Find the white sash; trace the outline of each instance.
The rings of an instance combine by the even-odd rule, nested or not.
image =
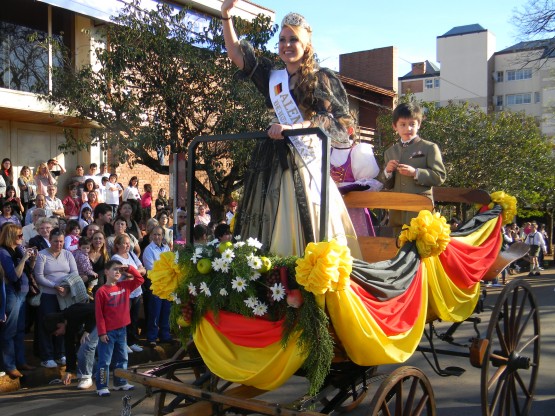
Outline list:
[[[289,86],[289,79],[286,69],[281,70],[272,70],[270,74],[269,89],[270,98],[277,117],[280,123],[290,125],[303,122],[304,120],[301,112],[297,106],[290,93]],[[321,172],[321,142],[317,135],[309,135],[305,136],[290,136],[289,139],[298,153],[309,173],[311,177],[311,182],[309,185],[311,190],[313,202],[320,204]]]

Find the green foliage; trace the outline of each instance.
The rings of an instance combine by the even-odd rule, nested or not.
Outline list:
[[[506,111],[487,114],[478,108],[467,103],[451,103],[443,107],[436,107],[434,103],[421,103],[426,110],[426,116],[419,132],[419,136],[439,144],[447,172],[445,186],[483,189],[491,193],[500,189],[518,198],[518,216],[536,215],[539,211],[552,210],[554,198],[553,191],[555,187],[555,163],[550,140],[542,134],[534,118],[525,114]],[[396,139],[392,124],[391,114],[381,114],[378,121],[381,134],[381,147],[376,150],[377,155],[383,155],[383,150],[390,146]]]
[[[138,1],[127,6],[113,24],[98,29],[91,36],[99,46],[94,49],[95,63],[76,69],[69,51],[65,50],[66,64],[53,72],[54,90],[43,98],[53,105],[94,124],[90,137],[78,137],[68,129],[62,151],[74,152],[88,148],[92,144],[98,144],[104,149],[109,149],[120,163],[143,164],[162,174],[169,174],[168,166],[161,164],[159,159],[163,155],[186,152],[189,142],[197,136],[264,130],[268,122],[268,114],[263,99],[250,83],[235,81],[234,76],[236,69],[225,55],[221,21],[214,19],[203,33],[194,33],[184,20],[188,10],[184,8],[179,14],[162,3],[153,11],[140,10]],[[199,171],[204,171],[210,183],[204,184],[197,181],[195,188],[204,200],[214,209],[220,207],[242,184],[242,178],[252,143],[241,142],[202,146],[198,153]],[[250,41],[265,54],[271,56],[264,46],[276,30],[267,17],[259,16],[254,22],[236,21],[238,34]]]

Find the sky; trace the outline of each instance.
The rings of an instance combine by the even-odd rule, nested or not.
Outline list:
[[[251,0],[255,3],[275,11],[277,24],[288,12],[297,12],[305,17],[313,29],[313,43],[322,65],[338,71],[339,54],[390,46],[398,47],[398,75],[402,76],[411,70],[410,63],[428,60],[436,63],[436,39],[454,27],[477,23],[494,34],[496,38],[495,51],[499,51],[520,41],[516,27],[511,21],[515,9],[520,9],[528,2],[524,0],[468,0],[460,1],[398,0],[394,1],[352,0],[331,1],[327,0]]]

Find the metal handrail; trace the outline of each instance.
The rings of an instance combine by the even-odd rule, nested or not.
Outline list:
[[[194,180],[196,168],[196,160],[195,153],[198,146],[202,143],[236,140],[253,140],[268,139],[267,132],[251,132],[249,133],[232,134],[203,136],[199,136],[193,139],[189,146],[187,154],[187,175],[186,179],[187,187],[187,226],[188,242],[193,242],[194,212]],[[323,241],[327,239],[327,230],[329,214],[328,208],[329,204],[329,187],[330,167],[329,163],[330,147],[330,138],[321,128],[306,128],[304,129],[295,129],[284,131],[283,134],[286,138],[290,136],[312,135],[315,134],[322,140],[322,176],[321,193],[320,226],[319,241]]]

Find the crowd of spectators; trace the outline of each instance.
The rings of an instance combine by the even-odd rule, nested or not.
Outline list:
[[[57,178],[67,171],[54,159],[41,163],[34,174],[28,166],[22,167],[19,178],[14,182],[11,160],[5,159],[1,162],[0,189],[0,271],[2,275],[0,297],[0,370],[13,378],[21,377],[24,371],[35,369],[26,360],[24,341],[25,333],[33,331],[34,354],[40,358],[40,365],[47,368],[67,366],[63,382],[69,384],[74,372],[80,377],[78,388],[85,389],[92,386],[92,366],[99,339],[103,339],[95,324],[95,300],[97,291],[106,283],[106,265],[110,264],[116,275],[127,277],[135,273],[144,278],[150,268],[159,255],[173,246],[173,230],[168,226],[172,217],[170,203],[163,188],[155,196],[149,183],[139,190],[139,179],[133,176],[126,187],[119,183],[117,175],[109,173],[106,165],[102,164],[99,172],[96,164],[91,164],[86,175],[83,166],[77,166],[68,186],[60,193]],[[173,342],[169,329],[169,307],[166,301],[151,296],[147,279],[131,293],[129,304],[129,324],[125,324],[126,354],[143,350],[139,340],[140,325],[150,347],[159,342]],[[154,313],[145,315],[144,323],[138,319],[141,305]],[[82,286],[85,297],[76,296]],[[118,268],[130,266],[128,273]],[[154,207],[156,215],[150,218]]]

